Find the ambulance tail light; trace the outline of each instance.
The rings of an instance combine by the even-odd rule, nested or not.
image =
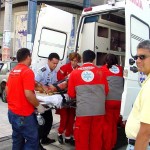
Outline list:
[[[84,8],[84,12],[92,11],[92,7],[87,7],[89,8]]]

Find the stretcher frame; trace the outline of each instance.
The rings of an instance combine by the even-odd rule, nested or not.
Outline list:
[[[74,99],[70,99],[68,95],[66,94],[63,95],[66,97],[66,102],[63,102],[63,98],[62,98],[61,94],[58,93],[58,92],[54,94],[50,95],[46,95],[48,94],[36,92],[36,96],[38,100],[39,100],[42,105],[46,105],[50,107],[52,109],[68,108],[76,108],[76,100]],[[54,96],[61,98],[62,99],[58,101],[59,105],[53,102],[54,100]],[[51,99],[53,96],[53,101],[51,101]]]

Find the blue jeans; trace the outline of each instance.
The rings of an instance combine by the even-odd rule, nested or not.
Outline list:
[[[39,143],[38,130],[38,126],[35,114],[34,113],[29,116],[23,117],[25,116],[20,116],[15,114],[11,111],[9,109],[8,113],[8,117],[9,121],[12,126],[13,133],[12,134],[13,145],[12,150],[38,150]]]
[[[134,150],[134,146],[130,144],[129,143],[126,149],[127,150]],[[149,147],[148,145],[147,150],[150,150],[150,146]]]

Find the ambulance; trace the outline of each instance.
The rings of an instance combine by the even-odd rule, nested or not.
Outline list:
[[[95,62],[97,66],[101,66],[104,58],[107,53],[115,54],[117,57],[120,64],[124,69],[124,90],[122,96],[121,112],[120,113],[123,119],[123,120],[127,120],[129,114],[131,110],[136,97],[141,87],[141,83],[145,80],[145,75],[141,72],[137,72],[137,68],[135,62],[133,58],[136,54],[136,48],[139,42],[150,38],[150,18],[149,20],[150,12],[149,3],[145,0],[120,0],[110,1],[108,0],[105,4],[93,7],[85,8],[82,13],[78,24],[78,28],[76,33],[76,37],[74,46],[74,50],[81,54],[82,54],[84,50],[91,49],[96,53],[96,60]],[[67,62],[67,56],[70,51],[69,45],[70,41],[70,37],[72,29],[72,23],[73,15],[67,12],[58,9],[51,6],[45,5],[41,10],[39,14],[38,21],[33,49],[32,58],[33,58],[32,63],[33,70],[35,71],[39,68],[46,63],[46,59],[50,53],[55,52],[59,54],[61,60],[58,68]]]

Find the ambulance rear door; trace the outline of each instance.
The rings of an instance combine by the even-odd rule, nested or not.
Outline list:
[[[129,114],[133,106],[134,102],[141,87],[141,82],[144,80],[145,76],[143,76],[143,73],[137,72],[135,71],[137,70],[136,65],[133,60],[133,56],[137,55],[136,54],[136,48],[139,42],[146,40],[150,38],[150,29],[149,24],[150,26],[150,20],[146,18],[149,18],[150,12],[149,6],[146,0],[140,0],[136,1],[132,0],[126,0],[125,13],[126,34],[126,49],[125,58],[124,79],[124,91],[122,96],[121,113],[123,120],[127,120]],[[130,64],[129,62],[130,59]]]
[[[69,49],[69,45],[72,27],[73,18],[73,14],[69,13],[54,7],[48,5],[44,5],[41,9],[38,16],[36,32],[35,37],[32,54],[32,68],[35,73],[37,70],[38,69],[47,63],[47,57],[50,55],[48,54],[55,52],[56,54],[57,52],[60,57],[60,62],[58,66],[58,68],[62,65],[66,63],[67,53]]]

